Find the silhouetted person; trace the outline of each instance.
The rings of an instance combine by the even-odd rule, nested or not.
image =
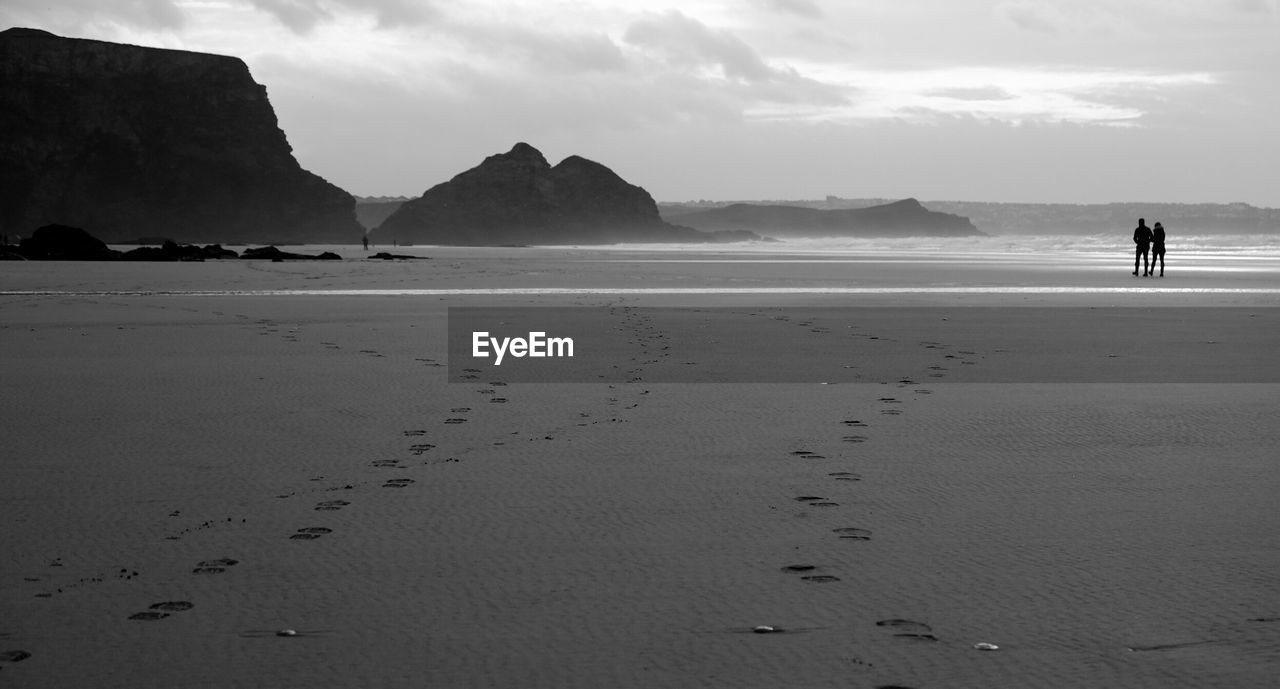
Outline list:
[[[1160,276],[1163,277],[1164,269],[1165,245],[1165,230],[1160,222],[1156,222],[1153,229],[1153,238],[1151,262],[1152,267],[1150,272],[1154,273],[1156,259],[1158,259],[1160,264]]]
[[[1148,276],[1150,272],[1148,260],[1148,256],[1153,236],[1152,230],[1145,225],[1145,219],[1140,218],[1138,222],[1138,227],[1134,229],[1133,240],[1136,244],[1135,265],[1133,275],[1139,275],[1138,271],[1139,263],[1141,263],[1143,270],[1142,276]]]
[[[369,243],[368,238],[367,236],[362,236],[362,241],[364,250],[367,251],[369,247]]]

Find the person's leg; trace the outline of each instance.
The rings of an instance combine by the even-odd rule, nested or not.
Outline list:
[[[1135,252],[1135,264],[1134,268],[1133,275],[1137,276],[1142,252],[1140,247],[1136,247]]]

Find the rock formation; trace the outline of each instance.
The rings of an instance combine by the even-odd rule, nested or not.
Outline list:
[[[733,241],[758,238],[750,233],[708,234],[663,222],[652,197],[642,188],[628,183],[605,166],[574,155],[552,167],[538,150],[525,143],[517,143],[508,153],[489,156],[479,165],[427,190],[420,198],[406,202],[369,235],[377,244],[410,243],[465,245],[544,244],[597,244],[621,242],[686,242]]]
[[[867,208],[826,210],[794,206],[774,205],[735,204],[723,207],[684,213],[677,216],[681,224],[707,231],[744,230],[775,237],[891,237],[918,236],[984,236],[966,217],[930,211],[913,198]]]
[[[177,261],[198,261],[228,259],[259,259],[275,261],[294,260],[342,260],[341,256],[328,251],[315,255],[285,252],[273,246],[244,249],[243,255],[215,244],[202,247],[191,245],[180,245],[168,240],[161,247],[145,246],[123,252],[111,249],[102,241],[81,228],[54,224],[37,228],[30,237],[23,238],[18,246],[0,246],[0,260]]]
[[[0,232],[24,236],[40,225],[57,223],[80,226],[111,244],[143,237],[168,237],[182,242],[265,243],[357,243],[363,232],[354,215],[353,197],[299,166],[273,112],[264,87],[254,82],[245,64],[238,58],[59,37],[41,30],[13,28],[0,33],[0,212]]]
[[[265,246],[267,247],[249,248],[240,254],[240,259],[265,259],[273,261],[294,260],[342,260],[342,257],[332,252],[325,251],[317,255],[301,254],[282,251],[274,246]]]
[[[121,257],[121,252],[110,249],[104,242],[88,233],[83,228],[54,224],[37,228],[30,236],[22,239],[18,247],[18,254],[29,260],[115,260]]]
[[[164,241],[160,247],[150,246],[143,246],[124,252],[121,260],[132,261],[195,261],[235,259],[240,257],[236,252],[216,244],[202,247],[191,245],[179,245],[171,241]]]

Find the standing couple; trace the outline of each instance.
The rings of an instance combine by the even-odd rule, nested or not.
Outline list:
[[[1153,229],[1145,226],[1145,219],[1139,218],[1138,227],[1134,229],[1133,240],[1136,244],[1135,267],[1132,275],[1139,276],[1138,269],[1141,263],[1143,271],[1142,276],[1153,276],[1157,257],[1160,263],[1160,276],[1163,277],[1164,269],[1165,243],[1165,232],[1160,222],[1156,222]],[[1148,252],[1152,255],[1148,264]]]

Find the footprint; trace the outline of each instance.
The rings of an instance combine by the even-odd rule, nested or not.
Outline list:
[[[886,410],[881,410],[880,414],[887,415],[901,415],[903,411],[895,409],[884,409]]]
[[[840,581],[839,577],[828,575],[811,575],[801,577],[803,580],[818,583],[830,583]]]
[[[289,538],[293,540],[314,540],[325,534],[331,533],[333,530],[325,527],[308,527],[306,528],[298,529],[296,533],[292,534]]]
[[[817,502],[813,502],[807,503],[811,506],[818,507],[832,507],[839,506],[839,503],[828,501],[819,501]]]
[[[392,459],[383,459],[370,462],[370,465],[376,467],[397,467],[400,460]]]
[[[860,540],[871,540],[871,531],[865,529],[854,527],[841,527],[832,530],[838,534],[841,539]]]
[[[31,653],[21,650],[8,651],[0,652],[0,662],[19,662],[31,657]]]
[[[451,409],[451,413],[463,413],[470,412],[472,408],[466,407],[456,407]]]
[[[833,472],[828,474],[836,480],[849,481],[861,481],[861,475],[851,472]]]
[[[490,403],[507,403],[509,399],[500,397],[494,397],[489,400]]]
[[[464,418],[449,418],[444,421],[445,424],[459,424],[464,423],[468,420]]]
[[[843,442],[858,443],[865,442],[870,439],[866,436],[858,435],[847,435],[842,438]]]
[[[167,612],[180,612],[192,609],[194,607],[193,603],[186,601],[166,601],[164,602],[156,603],[149,606],[151,610],[155,610]]]
[[[788,572],[801,572],[812,571],[816,569],[816,566],[807,564],[795,564],[782,567],[782,570]]]
[[[240,561],[229,558],[218,558],[220,559],[207,560],[199,562],[193,570],[194,574],[213,574],[225,572],[228,567],[235,566]]]
[[[164,601],[166,602],[155,603],[151,605],[149,610],[132,614],[128,619],[142,621],[155,621],[169,617],[171,612],[180,612],[189,610],[195,606],[187,601]]]
[[[400,478],[398,479],[390,479],[382,486],[385,488],[400,488],[405,487],[415,482],[413,479],[405,478]]]
[[[406,436],[424,436],[427,432],[424,430],[406,430],[402,432]]]
[[[409,450],[415,455],[420,455],[436,447],[434,444],[425,443],[423,444],[417,444],[410,446]]]
[[[793,499],[801,502],[807,502],[822,501],[826,499],[824,497],[816,496],[798,496]]]
[[[928,624],[910,620],[896,618],[877,621],[876,625],[880,627],[886,627],[894,630],[893,637],[922,641],[938,641],[937,637],[932,633],[932,629]]]
[[[868,425],[860,420],[849,419],[841,422],[845,425],[855,427],[864,427]]]
[[[336,511],[351,504],[350,502],[343,500],[334,500],[317,503],[314,509],[317,511]]]

